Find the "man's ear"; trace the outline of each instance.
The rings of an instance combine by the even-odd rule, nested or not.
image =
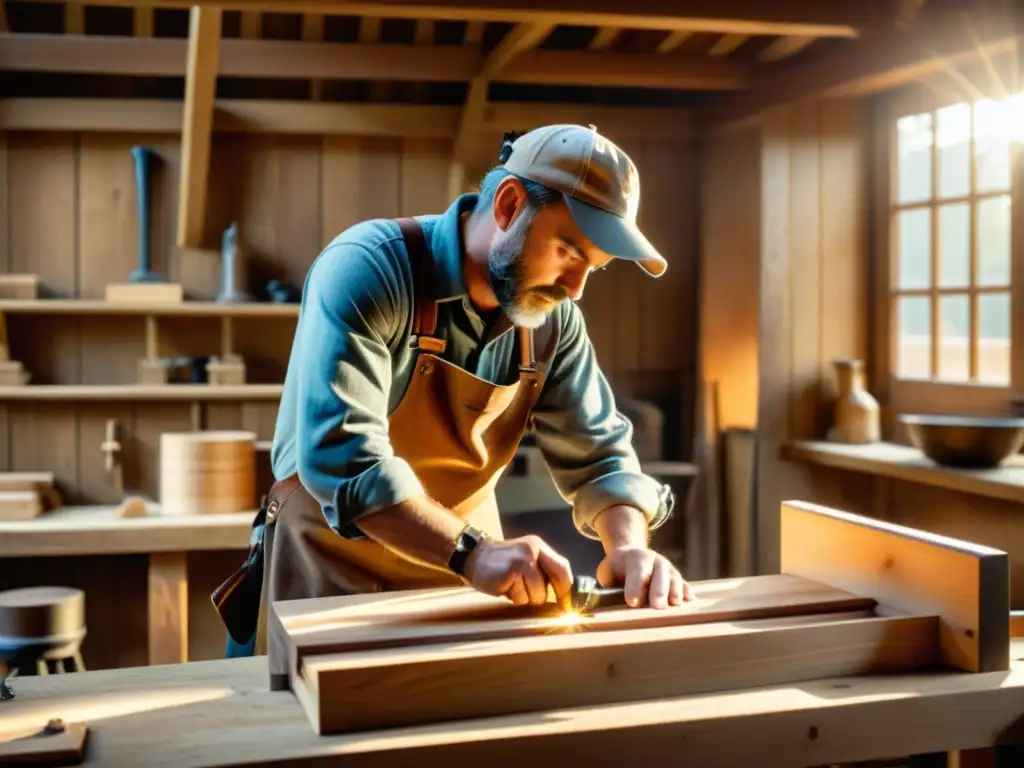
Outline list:
[[[526,191],[521,182],[514,177],[508,176],[500,182],[495,193],[493,205],[493,213],[496,225],[501,231],[507,231],[521,211],[525,208],[527,201]]]

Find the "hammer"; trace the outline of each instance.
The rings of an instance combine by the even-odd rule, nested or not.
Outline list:
[[[569,601],[570,605],[569,610],[579,613],[588,613],[603,608],[625,605],[624,586],[606,587],[600,585],[596,578],[586,575],[577,575],[574,579]]]

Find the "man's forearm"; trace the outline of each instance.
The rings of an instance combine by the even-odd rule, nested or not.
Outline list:
[[[599,537],[607,554],[616,549],[631,548],[647,548],[649,540],[649,527],[645,515],[635,507],[624,505],[616,505],[603,510],[594,520],[592,526]]]
[[[406,558],[426,566],[446,570],[457,538],[465,526],[465,521],[448,509],[425,496],[420,496],[358,519],[354,522],[367,536],[389,549]]]

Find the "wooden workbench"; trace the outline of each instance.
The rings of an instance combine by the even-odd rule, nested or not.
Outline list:
[[[115,506],[62,507],[33,520],[0,522],[0,558],[29,558],[143,555],[147,557],[147,601],[148,661],[153,664],[186,662],[189,658],[188,635],[189,553],[222,550],[238,551],[231,564],[232,569],[241,563],[248,542],[255,511],[232,514],[200,514],[173,517],[161,516],[159,504],[148,504],[146,516],[118,518]],[[91,602],[87,590],[87,608]]]
[[[88,722],[90,732],[84,765],[172,767],[303,765],[383,766],[388,765],[564,765],[567,759],[580,764],[645,766],[684,765],[774,768],[809,766],[1011,744],[1024,744],[1024,661],[1024,642],[1015,641],[1010,673],[941,673],[833,679],[640,703],[558,711],[328,737],[317,737],[292,693],[269,691],[266,657],[212,661],[14,680],[16,699],[0,703],[0,731],[44,724],[50,718]]]

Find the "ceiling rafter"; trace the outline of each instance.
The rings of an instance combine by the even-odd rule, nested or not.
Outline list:
[[[481,119],[487,103],[489,83],[518,56],[543,42],[554,28],[554,24],[540,23],[519,25],[510,30],[487,57],[476,76],[471,80],[466,100],[460,119],[453,146],[449,184],[449,192],[452,197],[461,194],[465,186],[465,171],[469,140]]]
[[[191,10],[187,60],[186,89],[183,111],[181,142],[181,177],[179,188],[177,243],[178,247],[198,247],[203,234],[209,164],[219,49],[218,42],[221,36],[222,12],[216,7],[197,7]]]
[[[741,94],[725,94],[696,110],[696,117],[705,130],[725,128],[756,120],[772,107],[811,98],[860,96],[892,89],[942,72],[955,73],[965,64],[1013,52],[1015,45],[1014,28],[1018,22],[1013,8],[999,3],[980,7],[966,3],[958,5],[927,7],[905,24],[877,28],[856,41],[845,42],[835,51],[819,58],[813,67],[780,65],[779,69],[766,70],[752,77],[749,89]]]
[[[235,39],[222,39],[219,44],[219,76],[322,80],[333,79],[422,82],[470,82],[481,76],[486,58],[480,46],[390,45]],[[530,56],[518,62],[514,69],[491,68],[486,80],[523,84],[587,85],[704,90],[737,90],[747,86],[750,74],[746,65],[726,58],[714,59],[697,55],[613,53],[589,51],[534,50]],[[0,34],[0,70],[150,76],[181,76],[185,74],[187,40],[117,36],[70,37],[58,35]]]
[[[899,11],[898,4],[890,0],[860,0],[854,3],[843,0],[789,0],[785,3],[767,3],[762,0],[733,0],[726,4],[718,0],[559,0],[406,0],[91,0],[91,5],[179,8],[208,5],[227,10],[333,14],[379,18],[420,19],[523,24],[554,24],[654,30],[744,34],[749,35],[801,35],[823,37],[854,38],[866,26],[895,19]]]

